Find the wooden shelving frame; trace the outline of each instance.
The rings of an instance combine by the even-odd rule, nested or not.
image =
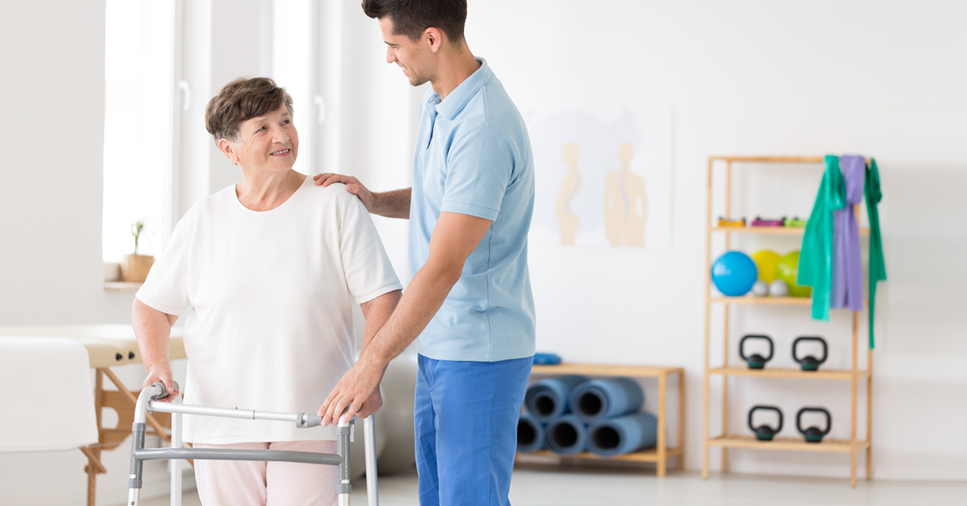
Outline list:
[[[563,363],[558,365],[533,365],[531,376],[544,376],[577,374],[593,377],[614,377],[619,376],[657,378],[659,395],[657,419],[658,423],[657,443],[655,447],[642,450],[619,456],[605,458],[586,452],[568,456],[562,456],[546,450],[529,453],[517,453],[518,458],[528,459],[532,457],[565,460],[599,460],[633,462],[656,462],[657,477],[665,477],[668,459],[677,458],[677,469],[684,470],[685,398],[684,367],[619,365]],[[668,448],[667,433],[667,411],[666,407],[668,378],[678,375],[678,409],[677,418],[678,428],[677,447]]]
[[[852,312],[852,343],[851,368],[847,370],[828,370],[809,372],[792,369],[770,368],[759,370],[729,365],[729,312],[732,305],[769,305],[810,307],[811,299],[789,297],[773,298],[735,297],[713,296],[710,267],[712,262],[712,234],[724,234],[725,249],[729,250],[731,234],[802,235],[804,228],[729,226],[720,228],[713,219],[714,170],[717,164],[725,164],[725,215],[729,215],[731,208],[732,163],[763,163],[822,164],[825,157],[734,157],[714,156],[708,160],[708,192],[706,253],[703,267],[706,281],[704,376],[703,389],[703,452],[702,475],[706,479],[709,474],[709,448],[715,446],[721,448],[721,468],[724,473],[728,470],[728,449],[750,449],[842,453],[850,454],[850,486],[855,487],[857,480],[857,464],[859,453],[865,451],[866,480],[871,478],[872,440],[873,350],[867,349],[867,370],[858,369],[859,337],[859,312]],[[850,440],[825,439],[820,443],[806,443],[800,438],[778,437],[768,442],[758,441],[751,435],[729,433],[729,381],[731,377],[744,378],[782,378],[812,380],[849,380],[851,392]],[[714,368],[710,363],[711,335],[711,308],[713,304],[724,305],[723,364]],[[722,421],[721,434],[713,437],[710,433],[710,380],[712,376],[722,377]],[[859,440],[857,435],[858,392],[860,380],[865,380],[866,392],[866,440]],[[861,234],[868,235],[869,229],[860,228]]]

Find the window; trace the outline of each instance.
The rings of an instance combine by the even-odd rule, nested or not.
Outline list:
[[[169,232],[172,164],[175,32],[175,0],[106,0],[104,166],[104,196],[102,239],[103,261],[118,262],[123,254],[134,253],[134,240],[131,234],[131,225],[140,220],[145,223],[137,249],[138,254],[157,255],[161,253]]]

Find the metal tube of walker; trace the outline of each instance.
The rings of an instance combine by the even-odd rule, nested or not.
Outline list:
[[[182,461],[179,459],[172,459],[169,463],[171,476],[170,485],[170,502],[171,506],[182,506]],[[182,415],[179,413],[171,413],[171,448],[179,449],[183,447],[182,436]],[[180,397],[172,401],[174,403],[180,403]]]
[[[378,506],[378,488],[376,462],[375,419],[375,413],[363,420],[365,437],[366,476],[367,496],[369,506]]]
[[[252,410],[248,409],[236,409],[179,404],[168,403],[157,401],[149,401],[148,405],[148,409],[152,411],[168,413],[174,413],[242,419],[282,421],[297,423],[300,418],[301,413],[284,413]]]
[[[343,462],[337,467],[337,494],[339,506],[349,506],[351,489],[350,476],[351,463],[350,444],[350,438],[352,434],[354,420],[344,421],[342,417],[339,420],[337,430],[337,454],[343,458]]]
[[[136,403],[134,421],[132,425],[132,442],[131,459],[129,471],[129,496],[128,505],[135,506],[140,505],[140,494],[142,482],[142,471],[143,465],[141,461],[135,458],[135,453],[144,448],[144,439],[146,431],[146,423],[147,407],[153,399],[163,396],[166,392],[165,384],[156,382],[142,390]]]

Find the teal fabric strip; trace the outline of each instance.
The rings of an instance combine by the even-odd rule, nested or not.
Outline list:
[[[876,160],[871,159],[866,171],[865,186],[865,193],[870,231],[869,264],[868,280],[869,284],[868,295],[869,299],[868,306],[868,319],[869,347],[874,349],[874,325],[876,290],[877,281],[883,281],[887,280],[878,213],[878,205],[883,198]]]
[[[825,171],[804,235],[800,253],[797,281],[799,285],[812,286],[812,319],[828,321],[830,312],[834,226],[833,215],[834,211],[843,209],[845,205],[845,186],[839,163],[839,157],[829,154],[825,158]]]

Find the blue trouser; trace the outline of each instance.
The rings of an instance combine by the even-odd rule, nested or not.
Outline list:
[[[415,398],[415,447],[417,468],[419,475],[419,497],[421,506],[509,506],[509,490],[517,443],[517,428],[520,411],[533,361],[532,357],[494,362],[468,362],[435,360],[420,355]]]

